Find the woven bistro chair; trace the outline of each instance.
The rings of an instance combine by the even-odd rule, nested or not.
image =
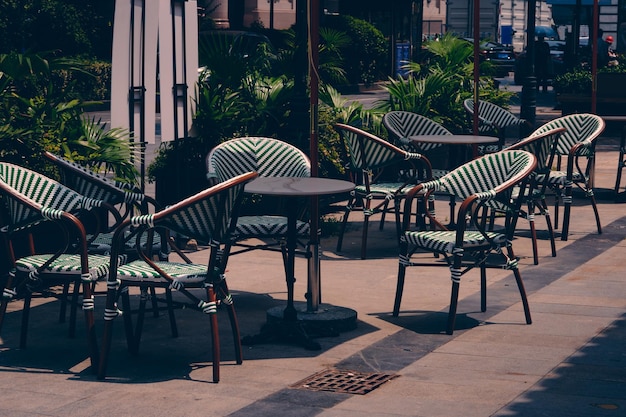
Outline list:
[[[293,145],[277,139],[262,137],[242,137],[226,141],[213,148],[206,158],[207,177],[212,183],[225,181],[237,175],[250,171],[255,171],[262,177],[309,177],[311,172],[311,166],[309,158],[299,149]],[[286,263],[287,215],[280,199],[276,205],[264,213],[242,214],[238,219],[236,232],[237,240],[232,255],[257,249],[275,251],[281,251]],[[304,212],[296,224],[298,238],[308,240],[310,231],[309,223],[305,218]]]
[[[407,267],[416,266],[448,266],[451,272],[452,290],[446,332],[451,335],[454,330],[461,277],[475,267],[480,268],[481,284],[481,310],[486,312],[486,267],[497,267],[512,270],[521,296],[527,324],[531,324],[531,317],[524,287],[512,246],[513,236],[522,199],[511,199],[512,190],[518,185],[523,193],[529,178],[536,168],[536,158],[528,152],[516,150],[499,152],[486,155],[465,164],[439,179],[419,184],[408,192],[405,205],[410,208],[411,200],[417,196],[424,199],[437,190],[443,190],[457,196],[462,202],[458,210],[456,230],[448,230],[439,223],[437,230],[412,230],[410,217],[405,215],[403,221],[403,232],[400,243],[399,267],[393,316],[399,315]],[[485,212],[492,209],[501,209],[509,206],[504,230],[495,232],[489,230],[491,222]],[[499,256],[503,260],[497,263],[492,254]],[[432,254],[440,255],[434,259]],[[441,263],[441,256],[446,261]]]
[[[145,311],[147,286],[168,287],[183,295],[187,300],[183,306],[208,315],[212,342],[213,382],[219,382],[220,349],[217,316],[218,305],[224,305],[228,312],[235,345],[236,362],[241,365],[242,359],[240,333],[232,297],[229,291],[224,275],[229,257],[239,209],[245,184],[257,177],[257,173],[249,172],[218,184],[155,213],[135,216],[125,220],[115,232],[111,266],[108,277],[104,332],[101,359],[98,370],[98,379],[105,379],[111,349],[113,322],[121,314],[116,302],[121,297],[128,348],[133,355],[138,353]],[[124,265],[118,265],[115,261],[125,238],[124,230],[130,227],[136,227],[139,234],[146,233],[156,228],[179,233],[192,238],[209,242],[210,253],[206,264],[192,263],[182,252],[177,252],[183,261],[155,261],[139,245],[137,249],[139,259]],[[128,287],[138,287],[141,292],[136,324],[133,328]],[[191,289],[202,289],[204,293],[201,297]]]
[[[415,135],[453,135],[450,131],[437,122],[419,114],[407,111],[390,111],[384,115],[382,121],[390,136],[396,146],[412,152],[419,153],[425,155],[434,166],[432,168],[432,175],[434,179],[439,178],[448,173],[450,168],[447,162],[447,158],[443,158],[441,154],[446,145],[435,143],[420,143],[418,147],[416,143],[412,143],[409,138]],[[451,218],[454,216],[455,204],[454,196],[447,196],[450,200],[450,214]],[[440,160],[441,166],[435,162]],[[437,158],[435,152],[439,154]]]
[[[554,162],[560,136],[567,130],[564,128],[556,128],[525,139],[511,146],[506,148],[506,150],[523,150],[535,155],[537,162],[536,170],[530,178],[530,185],[527,189],[527,193],[521,194],[519,188],[513,192],[513,198],[521,198],[526,206],[526,211],[521,210],[519,214],[529,222],[532,243],[534,264],[538,265],[538,252],[537,235],[535,225],[535,215],[540,215],[545,218],[547,226],[551,247],[551,253],[552,257],[556,257],[556,247],[552,223],[546,200],[546,193],[548,186],[549,174]]]
[[[84,166],[47,151],[43,155],[59,169],[61,176],[61,182],[68,187],[89,198],[101,199],[116,207],[121,216],[120,221],[110,224],[107,230],[99,234],[90,240],[89,249],[92,253],[106,254],[110,252],[113,232],[122,220],[133,214],[146,213],[158,211],[161,207],[155,199],[147,195],[133,185],[110,179],[91,170]],[[155,235],[151,245],[162,261],[167,259],[168,254],[157,252],[161,248],[160,235]],[[131,256],[135,253],[134,240],[129,239],[126,243],[126,252]],[[148,236],[145,236],[142,244],[146,246]]]
[[[523,130],[531,125],[526,120],[518,117],[507,110],[495,104],[483,100],[479,100],[478,105],[478,116],[479,124],[478,131],[481,133],[495,133],[500,140],[498,145],[498,149],[487,149],[484,151],[497,151],[503,148],[505,141],[507,128],[514,127],[518,129],[518,138],[521,139],[525,133]],[[465,99],[463,105],[469,116],[473,117],[474,113],[474,99]]]
[[[108,224],[107,228],[94,235],[88,233],[88,253],[108,255],[111,251],[112,239],[115,228],[126,218],[133,214],[146,214],[157,211],[161,207],[155,199],[147,195],[133,185],[110,179],[91,170],[84,166],[47,151],[43,155],[56,166],[60,173],[61,183],[87,197],[102,200],[114,206],[120,214],[119,220]],[[142,234],[140,244],[144,246],[150,246],[154,254],[158,255],[160,260],[167,260],[169,254],[162,251],[169,246],[161,244],[161,235]],[[135,242],[132,230],[127,230],[127,236],[124,253],[129,261],[134,260],[136,255]],[[178,332],[171,304],[171,296],[169,289],[165,289],[167,307],[171,323],[172,335],[176,337]],[[158,303],[159,299],[155,289],[151,287],[151,298],[154,316],[158,316],[159,312]],[[64,321],[66,306],[62,304],[60,312],[60,322]],[[66,286],[63,292],[69,291]],[[103,223],[108,223],[108,218]]]
[[[382,120],[383,124],[389,133],[392,140],[395,145],[408,151],[420,153],[428,157],[432,164],[434,159],[429,153],[445,146],[437,143],[422,143],[419,147],[412,143],[409,138],[415,135],[452,135],[452,133],[440,124],[424,116],[414,113],[406,111],[390,111],[384,115]],[[433,178],[438,178],[448,173],[450,168],[444,166],[432,168]]]
[[[4,287],[0,308],[0,329],[4,321],[8,302],[23,297],[22,324],[20,348],[26,347],[31,298],[36,295],[58,296],[54,287],[73,284],[75,289],[70,317],[70,337],[74,334],[78,290],[82,286],[82,304],[87,328],[88,350],[93,371],[97,368],[98,354],[94,323],[94,300],[91,284],[106,277],[110,263],[110,256],[88,254],[85,227],[81,219],[89,218],[88,213],[108,207],[112,215],[117,215],[115,209],[102,201],[85,197],[55,181],[43,175],[22,167],[0,161],[0,218],[2,222],[0,229],[11,265],[9,274]],[[17,249],[24,236],[28,242],[29,249]],[[36,243],[43,247],[43,238],[51,249],[36,251]],[[45,237],[35,235],[42,226],[47,226]],[[50,245],[49,232],[54,231],[54,245]],[[125,263],[125,257],[120,254],[119,263]]]
[[[594,178],[596,140],[605,129],[605,122],[599,115],[584,113],[563,116],[546,123],[535,130],[529,137],[543,134],[547,131],[562,127],[566,129],[560,136],[557,152],[556,170],[550,170],[548,184],[556,193],[555,203],[554,226],[558,229],[559,211],[559,203],[562,198],[564,208],[563,213],[561,240],[567,241],[568,237],[571,218],[571,210],[573,197],[572,190],[574,185],[578,187],[591,202],[595,217],[598,234],[602,233],[600,218],[593,190]],[[567,165],[563,171],[563,164]]]
[[[385,214],[393,209],[395,217],[397,236],[399,240],[400,234],[402,202],[410,189],[420,181],[432,178],[432,168],[429,160],[421,154],[404,150],[374,135],[355,127],[343,124],[336,124],[335,129],[340,133],[347,151],[351,174],[356,185],[345,208],[340,232],[337,244],[337,251],[341,251],[343,239],[349,216],[357,201],[363,201],[363,211],[364,215],[361,248],[361,259],[366,259],[369,220],[372,215],[381,214],[380,230],[383,226]],[[387,180],[382,177],[385,168],[393,168],[397,173],[398,180]],[[372,206],[373,200],[377,202]]]

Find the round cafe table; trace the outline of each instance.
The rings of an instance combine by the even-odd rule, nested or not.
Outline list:
[[[472,154],[473,158],[478,158],[478,145],[487,145],[496,144],[499,142],[499,138],[490,136],[466,134],[455,135],[414,135],[407,138],[418,147],[422,143],[434,143],[444,145],[472,145]],[[460,165],[466,161],[459,163],[459,161],[456,162]]]
[[[307,308],[305,312],[297,311],[294,301],[294,287],[295,279],[294,272],[297,237],[296,223],[298,212],[298,198],[308,198],[312,206],[317,205],[319,196],[339,194],[352,191],[355,186],[352,182],[334,179],[314,177],[259,177],[245,185],[244,191],[249,194],[258,194],[284,197],[294,201],[289,201],[287,217],[288,222],[286,279],[287,287],[287,306],[282,310],[280,320],[269,321],[262,329],[260,334],[243,341],[247,344],[253,344],[266,341],[278,340],[297,343],[311,350],[320,350],[320,345],[308,337],[305,326],[308,318],[315,323],[318,331],[323,322],[323,313],[319,311],[320,297],[319,240],[317,230],[312,230],[311,237],[309,244],[311,256],[308,257],[307,296]],[[337,320],[352,322],[356,325],[356,311],[339,307],[332,307],[333,313],[330,322]],[[268,319],[273,318],[272,312],[268,310]],[[311,227],[317,229],[317,221]],[[317,209],[311,211],[318,213]]]

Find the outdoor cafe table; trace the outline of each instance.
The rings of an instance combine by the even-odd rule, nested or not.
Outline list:
[[[323,312],[319,310],[320,287],[319,250],[319,240],[316,229],[311,235],[310,245],[311,255],[308,259],[307,300],[307,309],[303,312],[297,311],[294,301],[294,288],[295,278],[294,274],[297,239],[296,225],[299,205],[297,199],[307,198],[316,205],[318,196],[339,194],[352,191],[355,186],[352,182],[334,179],[311,177],[259,177],[245,185],[245,192],[249,194],[255,194],[285,197],[290,199],[288,206],[287,257],[286,273],[287,293],[287,304],[281,313],[282,317],[276,320],[271,320],[271,312],[268,311],[268,322],[263,327],[260,334],[243,341],[251,344],[275,340],[286,342],[294,342],[301,345],[310,350],[320,350],[320,345],[307,336],[307,319],[314,323],[318,332],[324,321]],[[340,320],[356,321],[356,314],[353,310],[340,307],[334,307],[329,316],[330,323]]]
[[[417,135],[409,136],[408,139],[418,147],[424,143],[434,143],[444,145],[472,145],[472,154],[473,158],[478,158],[478,145],[484,145],[495,144],[499,142],[499,138],[497,137],[479,135],[463,134],[453,135]],[[467,161],[455,161],[452,167],[454,168],[459,165]]]

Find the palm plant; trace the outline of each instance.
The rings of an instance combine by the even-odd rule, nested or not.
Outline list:
[[[56,70],[82,71],[80,64],[73,60],[58,58],[51,54],[22,54],[12,53],[0,55],[0,137],[2,148],[0,152],[2,159],[44,171],[50,170],[41,155],[45,149],[58,154],[62,150],[66,157],[82,161],[91,166],[105,169],[115,173],[119,180],[135,182],[138,175],[132,163],[130,134],[119,129],[109,131],[98,121],[83,118],[83,104],[78,100],[67,100],[63,92],[54,87],[52,79]]]
[[[385,87],[389,93],[389,99],[376,103],[375,109],[379,111],[403,110],[421,114],[438,122],[454,133],[461,133],[467,130],[467,117],[462,105],[465,99],[473,96],[473,49],[471,44],[446,33],[439,41],[431,41],[424,44],[426,50],[419,63],[411,62],[403,66],[408,72],[407,79],[390,77]],[[481,76],[479,87],[480,97],[506,108],[512,93],[498,90],[490,76]],[[487,70],[488,63],[482,63],[480,71]]]

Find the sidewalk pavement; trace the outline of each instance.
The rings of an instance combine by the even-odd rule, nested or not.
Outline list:
[[[532,247],[525,222],[520,220],[518,237],[514,243],[529,298],[533,324],[527,326],[511,274],[504,270],[488,270],[488,309],[480,313],[478,270],[462,277],[457,329],[452,337],[444,333],[451,284],[447,268],[412,268],[408,271],[400,318],[391,317],[397,270],[397,249],[391,222],[382,232],[372,225],[368,246],[370,259],[359,259],[361,218],[353,215],[341,254],[334,251],[336,236],[322,239],[322,306],[342,306],[358,312],[358,328],[335,336],[317,338],[323,349],[313,352],[293,345],[265,344],[244,346],[244,363],[236,366],[225,312],[219,311],[222,352],[221,382],[213,384],[208,324],[200,314],[186,310],[176,311],[180,336],[172,340],[166,315],[147,317],[139,356],[133,357],[126,350],[121,321],[116,326],[108,379],[99,382],[90,371],[81,318],[75,340],[65,336],[67,325],[58,323],[58,304],[48,299],[34,300],[27,350],[18,350],[21,303],[11,303],[0,342],[0,388],[4,391],[0,407],[1,416],[288,416],[356,417],[361,416],[466,417],[503,416],[625,416],[626,412],[626,281],[622,263],[625,252],[626,220],[623,204],[615,203],[612,193],[618,157],[615,137],[600,138],[596,166],[598,199],[604,233],[597,235],[591,206],[575,197],[570,238],[565,242],[557,239],[557,258],[551,258],[548,238],[539,232],[539,265],[532,265]],[[284,304],[286,294],[281,256],[256,250],[232,257],[227,275],[236,304],[243,336],[256,334],[264,322],[266,309]],[[389,375],[392,379],[363,395],[295,388],[294,384],[328,368]],[[306,289],[306,265],[303,259],[296,259],[295,299],[303,302]],[[96,296],[97,329],[102,330],[103,296]],[[189,253],[195,261],[206,261],[206,250]],[[556,113],[551,106],[541,106],[538,114]],[[539,217],[537,227],[540,232],[545,226]]]

